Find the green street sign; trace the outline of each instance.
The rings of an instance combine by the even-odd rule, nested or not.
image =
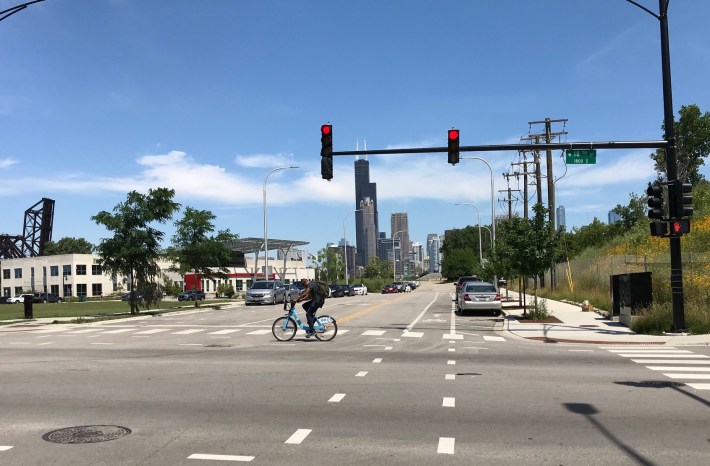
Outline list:
[[[565,154],[567,164],[596,164],[596,149],[568,149]]]

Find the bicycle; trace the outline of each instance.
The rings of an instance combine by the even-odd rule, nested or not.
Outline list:
[[[289,341],[294,337],[298,328],[307,332],[307,328],[302,322],[298,316],[295,302],[291,302],[290,307],[284,316],[277,318],[272,325],[272,332],[275,338],[280,341]],[[330,341],[336,336],[338,329],[335,319],[327,315],[318,316],[314,325],[315,337],[321,341]],[[284,301],[284,311],[290,302]]]

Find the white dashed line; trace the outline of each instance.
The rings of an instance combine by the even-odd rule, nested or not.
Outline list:
[[[50,341],[51,342],[44,342],[37,345],[38,346],[42,346],[52,344],[54,343]]]
[[[127,332],[137,330],[134,328],[121,328],[123,329],[119,329],[107,331],[102,332],[102,333],[107,334],[114,334]]]
[[[372,362],[376,364],[380,363],[382,362],[382,358],[375,358]]]
[[[182,343],[178,345],[181,346],[202,346],[202,344],[198,343],[190,343],[188,344]]]
[[[343,400],[346,395],[347,394],[334,394],[328,401],[328,402],[337,403]]]
[[[356,377],[364,377],[369,373],[366,371],[361,371],[356,374]]]
[[[710,390],[710,383],[688,383],[686,385],[698,390]]]
[[[388,346],[384,348],[385,351],[389,351],[393,349],[393,347],[392,346]]]
[[[312,431],[311,429],[298,429],[290,438],[285,441],[286,444],[301,444],[305,439]]]
[[[442,454],[454,454],[455,438],[440,437],[438,445],[437,453]]]
[[[242,329],[223,329],[225,330],[221,330],[209,333],[209,335],[224,335],[240,331]]]
[[[271,332],[271,330],[255,330],[257,331],[248,332],[247,335],[261,335],[270,334]]]
[[[676,379],[695,379],[710,380],[710,374],[703,374],[681,373],[667,373],[669,374],[664,374],[665,376]]]
[[[206,329],[189,329],[185,330],[171,333],[174,335],[186,335],[201,332],[202,332]]]
[[[710,358],[710,357],[705,355],[691,354],[671,354],[673,353],[665,354],[659,354],[655,353],[651,354],[649,352],[648,357],[659,358],[677,358],[682,357],[680,358],[702,359],[706,359]],[[635,358],[644,357],[644,354],[634,354],[627,353],[623,354],[619,354],[619,356],[629,358]]]
[[[424,334],[422,333],[424,332],[416,332],[404,331],[402,335],[402,337],[411,338],[422,338]]]
[[[226,461],[249,462],[253,460],[256,457],[250,456],[222,455],[204,454],[193,454],[188,457],[188,459],[198,459],[209,460]]]
[[[454,360],[448,360],[447,363],[447,365],[455,365],[456,363],[456,361]]]
[[[457,350],[454,348],[450,348],[449,347],[448,352],[454,352]]]
[[[164,329],[153,329],[137,332],[136,331],[137,335],[146,335],[155,334],[168,331],[171,329],[166,328]]]
[[[455,398],[453,397],[445,397],[443,398],[442,407],[455,407]]]
[[[487,341],[505,341],[505,338],[498,336],[483,336],[484,340]]]
[[[381,336],[386,333],[386,331],[380,330],[368,330],[364,332],[360,335],[367,336]]]
[[[445,376],[445,380],[455,380],[456,376],[456,374],[446,374]]]
[[[464,338],[462,334],[445,334],[441,337],[444,339],[455,340],[463,340],[463,338]]]
[[[681,364],[704,365],[710,365],[710,360],[694,360],[678,359],[674,360],[660,359],[632,359],[630,360],[637,363],[650,364]]]
[[[90,344],[95,345],[114,345],[114,343],[102,342],[93,342]]]
[[[0,451],[5,451],[9,450],[13,448],[13,446],[0,446]]]
[[[661,371],[686,371],[690,369],[699,372],[710,372],[710,367],[695,367],[691,368],[687,367],[671,366],[647,366],[645,367],[652,370]]]

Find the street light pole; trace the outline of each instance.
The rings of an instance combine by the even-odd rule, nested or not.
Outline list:
[[[478,222],[479,244],[479,260],[481,264],[482,265],[483,265],[482,250],[481,227],[480,215],[480,211],[479,209],[475,204],[471,203],[455,203],[455,205],[466,205],[474,207],[476,209],[478,216]]]
[[[492,226],[492,235],[494,243],[496,234],[495,227],[495,200],[494,181],[493,174],[491,166],[485,159],[478,157],[468,157],[462,156],[461,159],[466,159],[477,160],[481,161],[486,164],[489,169],[490,173],[491,197]],[[495,245],[493,245],[493,249],[495,249]]]
[[[344,250],[344,254],[345,276],[345,284],[348,285],[349,283],[347,255],[348,257],[347,247],[346,224],[346,220],[348,216],[352,213],[361,211],[361,209],[356,209],[358,210],[353,210],[348,212],[344,217],[343,222],[343,230]]]
[[[278,167],[270,171],[266,176],[264,180],[263,187],[263,213],[264,235],[265,264],[265,279],[268,280],[268,248],[267,227],[266,204],[267,206],[266,197],[266,184],[268,179],[271,174],[277,171],[282,170],[293,168],[300,168],[297,166],[285,166],[281,167]]]

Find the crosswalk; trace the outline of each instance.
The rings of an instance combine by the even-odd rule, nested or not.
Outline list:
[[[126,327],[106,326],[97,326],[88,328],[66,327],[57,327],[32,330],[21,334],[17,332],[2,335],[13,339],[22,338],[23,342],[12,342],[8,344],[24,344],[28,338],[69,338],[74,337],[97,338],[101,336],[113,336],[143,338],[172,335],[181,336],[207,336],[215,338],[227,338],[240,335],[257,336],[267,336],[272,334],[271,325],[246,325],[227,328],[217,328],[213,326],[155,325],[134,325]],[[442,330],[425,332],[417,332],[408,330],[372,329],[348,329],[340,328],[337,334],[341,336],[347,334],[379,338],[397,338],[418,339],[431,338],[453,340],[464,339],[464,334]],[[506,342],[505,338],[500,336],[488,335],[466,334],[466,340],[476,339],[486,342]],[[0,337],[0,344],[4,341]]]
[[[696,354],[691,351],[674,347],[658,347],[619,345],[617,346],[601,346],[600,348],[628,359],[635,363],[641,364],[651,370],[659,372],[670,379],[680,381],[685,385],[698,390],[710,390],[710,356],[700,354]]]

